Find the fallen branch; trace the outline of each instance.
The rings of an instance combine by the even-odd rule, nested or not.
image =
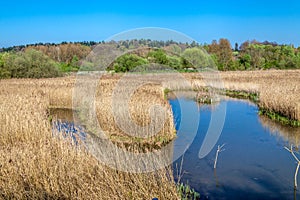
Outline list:
[[[216,169],[217,162],[219,153],[225,150],[226,149],[221,149],[226,145],[224,144],[220,146],[219,144],[218,147],[216,154],[214,165],[214,169]]]
[[[296,190],[297,186],[297,177],[300,164],[300,161],[295,154],[293,149],[293,145],[291,145],[290,149],[286,147],[284,147],[286,150],[290,152],[297,162],[297,165],[296,170],[294,176],[294,187]]]

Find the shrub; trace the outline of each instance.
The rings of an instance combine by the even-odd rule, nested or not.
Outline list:
[[[24,52],[12,53],[6,53],[1,56],[0,71],[0,78],[41,78],[56,77],[61,75],[56,63],[51,59],[47,56],[43,54],[43,53],[33,49],[29,49]]]

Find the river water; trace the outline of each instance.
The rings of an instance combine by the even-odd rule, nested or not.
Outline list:
[[[201,199],[300,199],[300,192],[294,190],[294,173],[297,165],[295,160],[289,152],[283,148],[292,144],[295,146],[299,146],[300,129],[283,126],[264,117],[258,115],[258,107],[248,101],[232,99],[222,100],[219,104],[198,106],[196,102],[190,99],[180,98],[168,100],[172,107],[178,136],[174,144],[174,151],[180,148],[187,148],[183,158],[181,157],[173,164],[175,179],[178,180],[178,174],[180,174],[180,182],[187,183],[193,188],[201,194]],[[199,159],[199,151],[207,134],[212,115],[216,114],[220,107],[226,107],[226,113],[224,125],[219,138],[209,153],[203,158]],[[191,144],[182,147],[182,140],[190,136],[195,134],[191,132],[190,128],[193,123],[198,125],[198,130]],[[223,151],[219,153],[216,169],[214,169],[214,164],[217,148],[217,146],[224,144]],[[181,115],[180,107],[190,112],[184,117],[189,119],[185,121]]]

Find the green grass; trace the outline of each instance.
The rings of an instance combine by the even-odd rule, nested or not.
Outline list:
[[[284,116],[279,113],[273,112],[275,111],[271,111],[261,108],[260,109],[259,114],[262,115],[264,115],[275,121],[277,121],[285,125],[289,125],[293,127],[300,127],[300,121],[296,120],[290,119],[289,118]]]
[[[178,184],[177,187],[178,193],[179,193],[182,200],[196,200],[200,199],[200,194],[190,187],[188,183],[186,184],[180,183],[182,184]]]
[[[165,88],[164,91],[164,99],[167,99],[168,97],[168,95],[172,90],[168,88]]]
[[[226,96],[227,96],[240,99],[247,99],[252,101],[256,103],[260,102],[259,101],[259,95],[258,93],[254,93],[243,91],[227,90],[225,92]]]

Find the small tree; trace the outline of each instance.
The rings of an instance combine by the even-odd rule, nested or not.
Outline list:
[[[9,57],[9,53],[3,53],[1,54],[0,55],[0,79],[3,78],[9,78],[11,77],[11,73],[6,62],[8,61]]]
[[[195,47],[196,48],[190,48],[186,49],[183,53],[183,58],[189,61],[193,66],[190,66],[195,68],[208,67],[209,65],[209,59],[210,59],[208,54],[203,50],[199,48]]]
[[[148,63],[148,61],[147,60],[140,57],[134,54],[126,54],[117,58],[114,64],[114,70],[117,72],[126,72],[131,70],[137,67]]]
[[[168,59],[166,53],[161,49],[157,49],[159,50],[154,50],[149,52],[147,57],[149,61],[154,63],[166,65],[168,64]]]
[[[0,77],[5,78],[36,78],[51,77],[55,77],[60,75],[60,73],[55,62],[41,52],[37,51],[33,49],[29,49],[24,52],[14,53],[10,53],[2,56],[3,63],[0,71]]]

